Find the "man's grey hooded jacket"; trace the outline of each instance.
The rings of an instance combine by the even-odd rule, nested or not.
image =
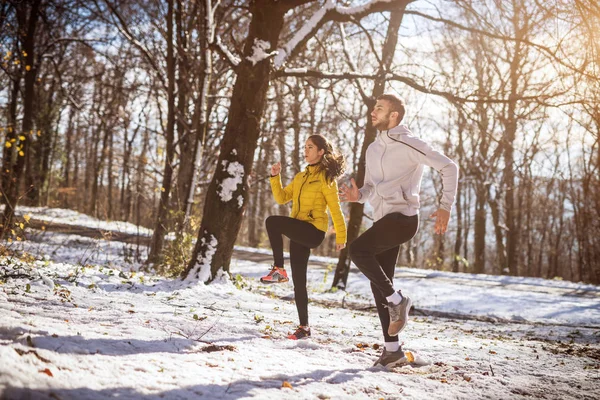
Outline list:
[[[378,220],[390,213],[399,212],[407,216],[417,215],[420,206],[419,197],[420,188],[424,165],[430,166],[442,174],[443,192],[440,204],[440,208],[451,211],[455,199],[458,181],[458,168],[456,164],[443,154],[431,148],[428,144],[412,134],[406,126],[400,125],[389,130],[380,131],[375,141],[368,147],[366,155],[366,169],[364,185],[360,190],[359,202],[363,203],[368,200],[374,208],[374,221]]]

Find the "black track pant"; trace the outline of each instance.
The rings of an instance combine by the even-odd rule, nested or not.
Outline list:
[[[325,232],[320,230],[310,223],[285,216],[269,216],[266,220],[266,227],[274,257],[274,265],[280,267],[284,267],[283,246],[283,235],[287,236],[290,240],[290,262],[295,295],[295,301],[299,317],[300,326],[308,326],[308,306],[307,283],[307,265],[310,254],[310,250],[320,245],[325,236]]]
[[[416,234],[418,227],[418,216],[406,216],[400,213],[391,213],[376,221],[371,228],[366,231],[351,243],[349,247],[349,254],[353,262],[370,281],[384,336],[386,342],[392,342],[397,340],[397,336],[392,337],[387,334],[390,321],[386,298],[394,293],[393,278],[400,245],[410,240]]]

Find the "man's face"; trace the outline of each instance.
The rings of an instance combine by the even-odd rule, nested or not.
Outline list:
[[[376,129],[380,130],[384,130],[389,129],[394,126],[390,126],[390,120],[393,118],[395,122],[398,113],[395,111],[391,111],[391,103],[387,100],[377,100],[376,104],[371,114],[372,124]],[[392,115],[394,113],[397,115]]]

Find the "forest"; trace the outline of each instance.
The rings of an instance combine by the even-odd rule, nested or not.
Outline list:
[[[353,178],[363,183],[366,148],[378,135],[368,117],[379,94],[392,93],[404,98],[408,109],[403,123],[454,160],[461,169],[457,198],[446,235],[435,235],[430,214],[437,208],[442,187],[439,173],[427,168],[421,190],[421,218],[418,236],[402,247],[399,265],[457,272],[550,278],[600,284],[600,6],[596,0],[453,0],[4,0],[0,2],[0,134],[3,142],[0,199],[3,206],[0,236],[4,243],[26,239],[27,222],[16,211],[19,206],[66,208],[108,221],[127,221],[153,230],[149,254],[138,255],[156,270],[167,275],[211,281],[221,269],[228,271],[234,246],[269,247],[263,221],[271,214],[288,215],[290,206],[275,204],[268,181],[270,165],[281,161],[284,183],[305,167],[301,156],[306,138],[316,132],[326,136],[346,158],[347,172],[340,182]],[[338,257],[333,287],[345,288],[350,264],[346,249],[336,254],[334,234],[330,234],[314,254]],[[344,205],[349,243],[372,223],[369,206],[355,203]]]

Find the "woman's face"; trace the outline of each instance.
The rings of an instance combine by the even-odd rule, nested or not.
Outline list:
[[[305,151],[304,149],[305,161],[309,164],[315,164],[319,162],[324,154],[325,153],[324,149],[319,150],[315,143],[308,139],[305,144]]]

